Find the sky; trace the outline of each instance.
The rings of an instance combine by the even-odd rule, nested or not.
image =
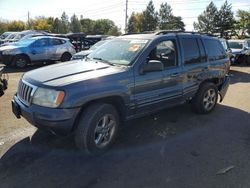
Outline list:
[[[74,13],[80,18],[81,14],[84,18],[97,19],[110,19],[114,21],[116,25],[124,32],[125,22],[125,8],[126,0],[56,0],[0,0],[0,20],[18,20],[27,21],[29,11],[30,18],[34,18],[40,16],[51,17],[61,17],[63,11],[65,11],[70,18]],[[186,30],[191,31],[193,30],[193,22],[197,21],[197,17],[204,11],[206,7],[211,1],[207,0],[170,0],[166,1],[160,0],[153,0],[156,10],[159,10],[160,4],[166,2],[172,7],[175,16],[181,16],[186,26]],[[128,0],[128,16],[130,16],[132,12],[141,12],[146,9],[149,0]],[[227,0],[232,5],[232,9],[235,13],[239,9],[247,10],[250,11],[250,0]],[[212,0],[219,9],[226,0]]]

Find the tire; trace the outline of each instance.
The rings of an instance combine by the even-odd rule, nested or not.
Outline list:
[[[71,54],[70,54],[66,52],[62,54],[64,55],[61,56],[61,61],[64,62],[69,61],[71,58],[72,57]]]
[[[103,103],[96,103],[88,107],[82,114],[79,120],[77,127],[75,131],[75,142],[77,147],[81,150],[85,150],[88,154],[95,153],[101,153],[108,149],[114,142],[117,135],[120,122],[118,114],[116,110],[112,105]]]
[[[18,68],[24,68],[28,65],[29,61],[29,60],[26,56],[22,55],[17,55],[14,59],[13,61],[13,65]]]
[[[217,103],[218,95],[218,90],[214,83],[208,82],[206,82],[201,85],[198,91],[192,101],[192,107],[195,112],[199,114],[205,114],[209,113],[213,111]]]

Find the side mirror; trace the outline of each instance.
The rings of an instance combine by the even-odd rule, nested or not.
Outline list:
[[[140,70],[140,74],[143,74],[147,72],[151,72],[160,71],[164,70],[164,67],[162,62],[157,60],[149,60],[148,62],[143,64]]]

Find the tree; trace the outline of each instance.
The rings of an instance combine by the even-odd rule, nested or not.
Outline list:
[[[61,33],[60,29],[61,27],[61,21],[56,17],[53,21],[51,29],[52,34],[53,33]]]
[[[136,16],[134,12],[133,11],[128,21],[128,25],[127,32],[131,33],[138,32],[137,23]]]
[[[183,22],[181,17],[177,17],[173,15],[171,6],[166,3],[162,3],[160,7],[158,18],[159,23],[159,29],[164,30],[185,30],[185,26],[184,22]]]
[[[69,32],[69,19],[66,13],[64,12],[63,12],[61,17],[61,21],[60,32],[64,34]]]
[[[5,22],[0,20],[0,34],[4,33],[4,32],[8,31],[8,24]]]
[[[232,13],[232,8],[231,4],[228,4],[227,0],[226,0],[224,4],[223,4],[218,12],[216,24],[216,32],[220,34],[220,37],[227,38],[228,38],[228,33],[231,32],[232,32],[234,25],[235,21],[233,11]]]
[[[82,32],[83,32],[87,34],[94,34],[93,28],[94,28],[95,21],[88,18],[81,18],[80,21],[82,29],[81,28]]]
[[[206,8],[206,9],[202,14],[198,16],[198,23],[194,22],[194,29],[199,31],[201,32],[212,33],[216,32],[216,28],[217,24],[216,25],[217,19],[218,11],[216,6],[215,6],[213,2],[211,2]]]
[[[96,20],[94,24],[93,30],[95,33],[96,34],[105,35],[106,33],[106,35],[112,32],[113,35],[119,35],[118,30],[119,30],[112,20],[106,19],[98,19],[100,20]],[[117,32],[118,33],[114,33],[115,29]]]
[[[25,23],[22,21],[10,21],[12,22],[8,22],[7,25],[8,31],[21,31],[25,29]]]
[[[74,33],[76,32],[80,32],[81,30],[81,24],[76,15],[74,13],[73,16],[71,18],[70,27],[70,31]]]
[[[41,17],[37,17],[36,19],[32,20],[31,21],[31,25],[33,29],[38,30],[46,30],[50,31],[52,27],[53,26],[49,24],[49,18]]]
[[[235,28],[238,32],[238,37],[241,38],[245,38],[250,35],[250,11],[238,10],[236,16],[238,18],[235,25]]]
[[[158,22],[157,13],[155,10],[155,8],[153,4],[153,2],[154,1],[150,0],[145,11],[142,12],[143,15],[141,24],[142,28],[141,27],[142,31],[152,31],[157,29]]]
[[[159,14],[158,18],[159,22],[159,29],[169,29],[169,24],[173,15],[171,6],[166,3],[162,3],[160,6]]]

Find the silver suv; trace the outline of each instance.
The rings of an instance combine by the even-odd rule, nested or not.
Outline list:
[[[22,68],[29,64],[39,62],[58,61],[69,61],[75,52],[74,46],[70,42],[68,39],[61,38],[57,37],[45,36],[37,36],[39,37],[28,38],[24,40],[20,40],[19,42],[14,43],[7,46],[0,47],[0,54],[2,57],[3,63],[7,65],[12,65],[17,67]]]

